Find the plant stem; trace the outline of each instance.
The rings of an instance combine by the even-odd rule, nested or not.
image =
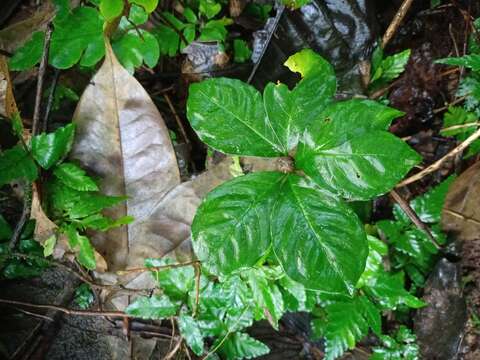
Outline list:
[[[384,49],[398,29],[400,25],[407,13],[411,6],[413,2],[413,0],[404,0],[403,2],[386,31],[382,39],[381,45]]]

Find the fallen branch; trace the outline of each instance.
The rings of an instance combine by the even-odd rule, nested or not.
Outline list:
[[[396,188],[402,187],[417,181],[439,169],[444,162],[449,159],[454,157],[458,154],[461,153],[470,145],[476,140],[480,138],[480,129],[478,129],[464,141],[459,145],[452,150],[447,154],[423,170],[416,174],[415,174],[399,183]]]
[[[404,0],[403,2],[386,31],[383,37],[381,45],[383,49],[384,48],[385,48],[397,30],[407,13],[413,2],[413,0]]]

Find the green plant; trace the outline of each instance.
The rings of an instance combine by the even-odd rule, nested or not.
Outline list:
[[[415,226],[399,206],[395,203],[393,211],[395,220],[383,220],[376,223],[377,227],[389,241],[390,249],[390,258],[393,269],[398,270],[404,270],[409,277],[416,286],[420,287],[424,286],[425,278],[433,267],[438,257],[438,250],[432,243],[426,234]],[[430,226],[432,232],[439,244],[446,244],[445,234],[441,231],[439,223],[442,209],[449,186],[454,181],[454,176],[452,176],[427,192],[411,201],[410,205],[422,221]]]
[[[397,330],[393,337],[387,336],[385,335],[380,337],[384,347],[375,347],[373,350],[373,354],[370,358],[370,360],[416,360],[420,359],[419,347],[416,343],[416,336],[406,327],[402,325]]]
[[[77,304],[80,309],[88,309],[93,303],[95,298],[93,293],[89,285],[84,283],[79,286],[75,291],[74,298],[75,303]]]
[[[410,48],[399,53],[384,58],[383,48],[379,46],[373,51],[371,66],[371,77],[369,87],[371,91],[385,86],[397,78],[404,71],[410,57],[411,52]]]
[[[125,217],[115,220],[105,217],[100,213],[104,208],[113,206],[125,200],[124,197],[107,196],[100,194],[96,183],[76,163],[62,162],[69,152],[73,142],[74,134],[74,124],[69,124],[51,133],[43,133],[32,137],[28,145],[22,138],[23,128],[21,120],[18,114],[12,120],[13,130],[20,140],[19,144],[0,153],[0,187],[14,180],[21,180],[27,183],[27,187],[38,178],[41,171],[46,172],[47,178],[45,184],[49,210],[53,219],[58,226],[48,238],[44,244],[45,248],[43,252],[48,256],[52,253],[57,238],[63,234],[67,236],[71,249],[75,251],[79,262],[88,269],[95,269],[96,263],[94,250],[88,238],[82,234],[87,229],[105,231],[111,228],[131,222],[131,217]]]
[[[290,70],[301,73],[302,79],[292,91],[282,84],[267,84],[263,98],[254,88],[237,80],[221,78],[207,80],[191,86],[187,106],[187,115],[192,126],[203,141],[212,147],[227,154],[266,157],[281,157],[282,171],[254,173],[235,178],[212,191],[199,207],[192,226],[193,244],[197,256],[204,266],[213,274],[226,275],[264,263],[278,263],[292,279],[309,288],[329,293],[352,294],[365,266],[368,250],[365,232],[358,218],[345,200],[367,200],[389,191],[421,158],[402,141],[386,131],[391,121],[403,113],[375,102],[365,100],[333,101],[336,85],[335,75],[330,64],[310,50],[304,50],[288,58],[286,65]]]
[[[476,19],[473,23],[475,30],[469,39],[469,54],[461,57],[453,57],[436,60],[437,63],[465,67],[471,69],[471,73],[467,76],[462,78],[457,90],[456,95],[461,98],[464,98],[464,106],[450,106],[448,110],[444,115],[444,122],[441,134],[445,136],[454,136],[457,140],[464,141],[477,130],[479,125],[478,118],[480,115],[480,40],[477,33],[480,29],[480,19]],[[467,157],[477,154],[480,149],[480,140],[476,139],[469,147],[465,155]]]

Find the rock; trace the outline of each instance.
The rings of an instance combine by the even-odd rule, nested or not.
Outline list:
[[[424,308],[420,309],[414,319],[414,326],[421,352],[422,358],[432,360],[450,360],[457,359],[467,319],[467,311],[465,298],[463,296],[461,281],[461,268],[460,263],[454,263],[450,262],[446,259],[441,259],[437,264],[430,276],[427,282],[423,299],[429,305]]]

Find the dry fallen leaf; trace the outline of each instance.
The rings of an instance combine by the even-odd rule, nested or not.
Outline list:
[[[14,97],[7,62],[4,56],[0,55],[0,115],[8,118],[12,118],[14,114],[18,112],[17,106]]]
[[[112,270],[125,268],[131,248],[135,248],[146,239],[135,237],[137,225],[146,221],[158,203],[171,189],[180,184],[180,177],[174,152],[167,129],[160,114],[147,93],[134,77],[123,68],[115,57],[110,45],[106,42],[106,56],[103,64],[83,94],[78,104],[73,120],[77,127],[77,133],[72,151],[71,157],[78,160],[91,174],[100,178],[100,187],[102,192],[109,195],[128,195],[126,203],[104,212],[106,215],[116,218],[127,215],[132,215],[136,219],[132,224],[103,233],[96,233],[92,239],[95,246],[104,257]]]
[[[447,195],[442,213],[442,227],[444,231],[451,233],[459,240],[468,241],[480,239],[480,162],[478,162],[462,173],[453,183]]]

